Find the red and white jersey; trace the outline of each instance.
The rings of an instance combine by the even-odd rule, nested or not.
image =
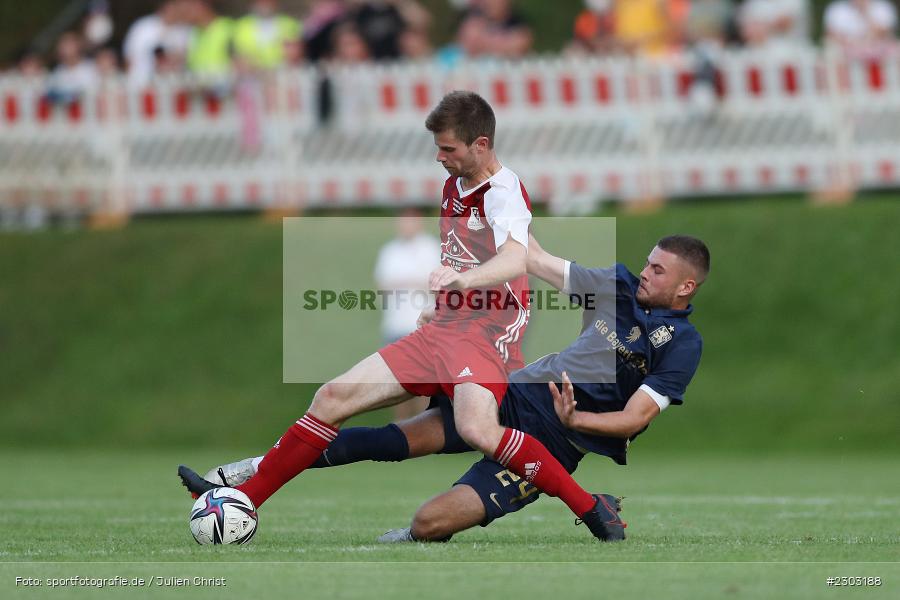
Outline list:
[[[475,189],[463,190],[461,178],[452,176],[445,182],[441,207],[441,264],[462,272],[475,268],[497,255],[497,251],[510,237],[527,248],[529,226],[531,221],[530,202],[527,192],[516,174],[505,166]],[[469,290],[462,292],[443,292],[438,298],[434,322],[459,327],[467,332],[485,334],[510,370],[524,367],[521,351],[521,340],[528,321],[528,277],[523,275],[515,279],[490,288]]]

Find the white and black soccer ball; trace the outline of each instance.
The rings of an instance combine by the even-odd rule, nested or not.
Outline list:
[[[255,506],[245,493],[233,488],[223,487],[210,490],[201,495],[193,505],[190,515],[190,529],[196,542],[201,545],[216,544],[244,544],[250,541],[256,532],[258,524],[258,517]]]

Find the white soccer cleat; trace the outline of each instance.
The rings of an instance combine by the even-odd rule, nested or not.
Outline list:
[[[411,528],[405,528],[401,529],[393,529],[380,536],[377,540],[378,543],[399,543],[416,542],[417,540],[411,535]]]
[[[218,485],[230,487],[234,487],[242,484],[256,474],[261,457],[251,457],[235,462],[219,466],[212,469],[204,475],[204,479]]]

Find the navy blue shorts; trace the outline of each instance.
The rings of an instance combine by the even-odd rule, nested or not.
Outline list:
[[[538,499],[539,490],[495,460],[485,457],[475,463],[454,485],[464,484],[473,488],[485,506],[486,516],[480,526],[486,526],[494,520],[516,511]],[[520,430],[534,437],[543,444],[568,472],[573,473],[583,455],[563,435],[561,429],[529,408],[530,404],[524,400],[526,394],[543,393],[550,394],[546,385],[510,384],[500,410],[500,421],[502,425]],[[440,408],[444,427],[445,445],[440,453],[447,454],[472,451],[456,431],[452,405],[447,397],[432,397],[430,408]]]

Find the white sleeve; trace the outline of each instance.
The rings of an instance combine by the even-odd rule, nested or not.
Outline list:
[[[429,273],[441,265],[441,260],[442,256],[441,249],[441,242],[432,236],[427,237],[428,255]]]
[[[485,193],[484,200],[485,216],[494,233],[495,245],[498,249],[505,243],[510,235],[527,249],[528,245],[528,230],[532,216],[518,185],[514,189],[498,186],[493,186]]]
[[[565,259],[563,286],[562,292],[566,294],[571,294],[570,283],[570,275],[571,261]]]
[[[830,4],[826,9],[823,20],[825,25],[825,29],[827,33],[842,33],[844,26],[840,5]]]
[[[389,242],[379,250],[374,271],[374,278],[378,287],[383,288],[387,286],[387,281],[390,276],[390,269],[388,264],[388,255],[392,242]]]
[[[638,388],[648,394],[656,403],[659,407],[661,412],[670,405],[670,401],[669,397],[661,394],[652,389],[651,387],[645,384],[643,384]]]
[[[135,28],[133,25],[127,32],[124,39],[122,47],[122,54],[127,61],[133,61],[136,53],[136,46],[137,42],[135,41],[136,35]]]
[[[123,56],[130,61],[138,61],[149,58],[148,54],[154,49],[147,47],[152,44],[150,37],[152,33],[149,22],[143,19],[138,19],[129,29],[126,34],[123,44]]]
[[[896,26],[897,18],[897,14],[894,5],[889,2],[873,5],[873,16],[878,25],[887,29],[893,30]]]

